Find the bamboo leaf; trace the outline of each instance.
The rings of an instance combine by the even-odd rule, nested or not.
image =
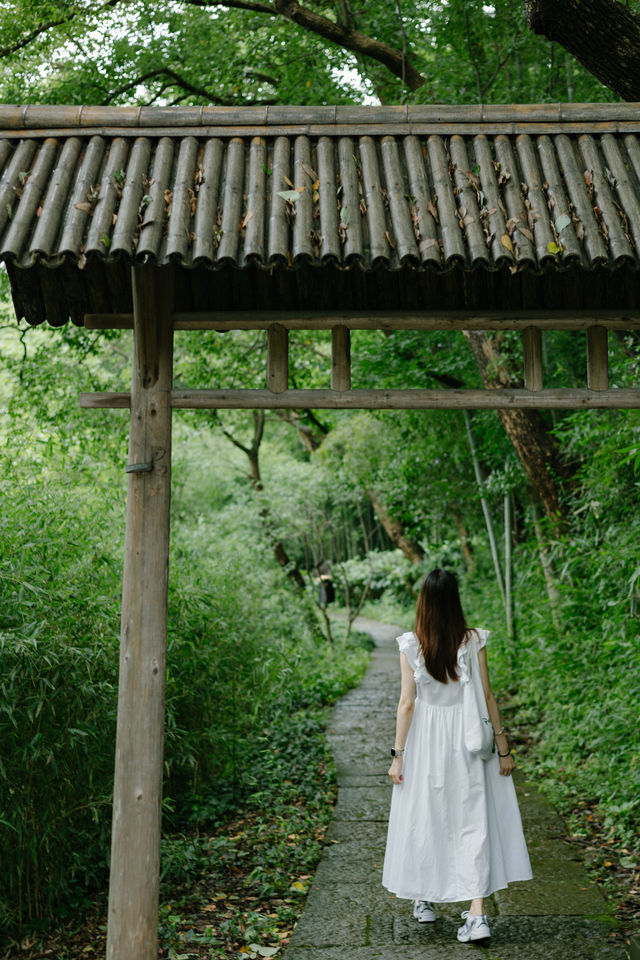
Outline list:
[[[515,252],[512,241],[508,233],[504,233],[501,237],[501,243],[503,247],[507,250],[513,255],[515,255]]]

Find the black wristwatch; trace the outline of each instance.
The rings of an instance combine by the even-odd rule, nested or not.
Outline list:
[[[391,756],[394,757],[402,757],[405,751],[405,747],[401,750],[399,750],[394,747],[392,748],[391,749]]]

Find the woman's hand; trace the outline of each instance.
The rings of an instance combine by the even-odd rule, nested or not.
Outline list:
[[[403,757],[395,757],[392,762],[388,772],[388,774],[393,784],[399,784],[403,782],[402,770],[403,764]]]
[[[500,770],[500,774],[504,776],[510,776],[515,768],[515,762],[513,757],[511,753],[508,753],[507,756],[499,756]]]

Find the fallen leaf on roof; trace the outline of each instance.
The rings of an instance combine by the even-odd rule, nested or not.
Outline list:
[[[510,237],[508,233],[506,233],[501,236],[501,243],[503,247],[507,250],[513,255],[515,255],[515,251]]]

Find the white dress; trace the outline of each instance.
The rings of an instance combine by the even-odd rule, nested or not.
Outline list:
[[[454,902],[487,896],[511,882],[530,879],[532,874],[512,778],[499,775],[499,758],[494,754],[487,762],[465,750],[463,733],[462,683],[467,677],[467,641],[458,650],[458,682],[440,683],[427,672],[417,638],[414,633],[405,633],[396,639],[414,672],[417,699],[405,747],[402,783],[393,787],[382,882],[384,887],[401,898],[426,900],[434,902]],[[478,648],[485,647],[488,631],[477,630]]]

